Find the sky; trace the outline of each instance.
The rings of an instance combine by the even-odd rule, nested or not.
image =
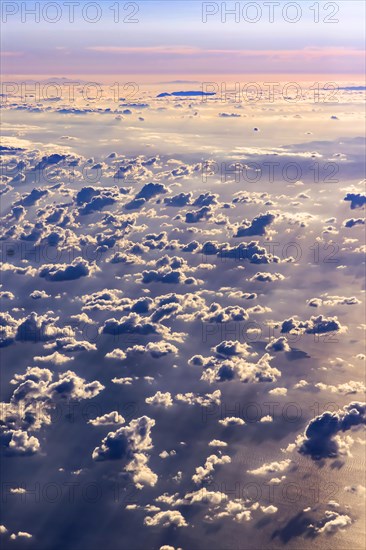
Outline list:
[[[0,257],[3,265],[0,286],[0,434],[1,550],[338,550],[365,548],[366,475],[365,282],[365,107],[363,2],[319,2],[319,23],[313,21],[315,2],[280,3],[280,18],[270,22],[222,21],[221,4],[205,4],[213,15],[202,21],[202,2],[145,2],[138,3],[137,23],[112,21],[117,2],[78,3],[74,23],[62,13],[65,3],[40,2],[40,22],[24,18],[32,3],[2,2],[0,193]],[[101,19],[93,23],[79,17],[87,5],[101,8]],[[282,17],[301,4],[302,18],[295,24]],[[53,23],[44,19],[59,7],[61,20]],[[266,5],[245,1],[238,6],[242,10]],[[125,17],[136,5],[120,2]]]
[[[82,74],[162,74],[257,73],[259,66],[262,73],[318,73],[353,74],[362,73],[364,68],[364,34],[365,4],[361,1],[320,2],[302,1],[291,7],[290,2],[256,3],[254,7],[247,2],[205,3],[197,0],[171,2],[165,1],[143,0],[135,3],[117,2],[102,2],[95,8],[87,2],[78,2],[73,11],[61,2],[44,10],[46,3],[26,2],[2,2],[2,70],[4,74],[52,74],[56,76]],[[225,10],[234,10],[236,4],[238,9],[235,15],[225,15]]]

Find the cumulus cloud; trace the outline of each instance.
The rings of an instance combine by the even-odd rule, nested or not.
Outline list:
[[[214,447],[226,447],[228,444],[222,440],[214,439],[210,441],[208,445]]]
[[[265,475],[272,474],[284,471],[288,469],[291,463],[291,459],[284,459],[286,460],[272,462],[270,463],[266,463],[256,469],[248,470],[248,473],[255,475]]]
[[[182,207],[187,205],[190,204],[192,197],[192,193],[188,192],[189,193],[180,193],[174,196],[164,198],[164,203],[168,206],[178,207]]]
[[[281,327],[281,333],[286,333],[299,334],[303,333],[310,334],[323,334],[329,332],[344,331],[344,328],[339,321],[337,317],[330,317],[328,318],[322,315],[317,316],[313,316],[308,320],[304,321],[300,321],[294,318],[290,318],[282,322]]]
[[[315,383],[315,387],[321,390],[342,395],[347,395],[351,394],[364,393],[366,392],[366,387],[363,381],[351,381],[337,385],[333,385],[321,383]]]
[[[114,336],[125,334],[154,335],[160,335],[165,339],[171,339],[181,341],[182,339],[182,335],[178,333],[171,333],[169,328],[163,325],[151,321],[149,317],[145,318],[136,313],[131,313],[128,315],[122,317],[118,320],[114,318],[106,320],[101,329],[102,333]]]
[[[49,355],[43,356],[36,356],[32,359],[36,362],[45,362],[50,363],[56,365],[61,365],[70,361],[74,359],[73,357],[69,357],[62,354],[57,351],[53,352],[55,353]]]
[[[260,422],[265,423],[269,422],[273,422],[273,417],[269,415],[266,415],[260,418]]]
[[[189,405],[195,405],[197,404],[203,407],[209,407],[213,405],[220,405],[221,401],[221,390],[215,390],[212,394],[198,395],[192,392],[188,392],[184,394],[178,394],[175,396],[175,400],[181,402],[187,403]]]
[[[137,487],[141,488],[147,485],[154,486],[157,481],[157,477],[147,465],[148,458],[146,453],[152,449],[151,429],[155,426],[155,420],[145,416],[133,420],[126,426],[120,428],[114,432],[109,432],[107,436],[103,439],[100,445],[93,450],[92,457],[95,461],[118,460],[123,461],[125,471],[130,472]]]
[[[164,527],[168,527],[172,526],[179,527],[187,527],[188,525],[185,519],[179,511],[175,510],[168,510],[166,511],[157,512],[154,516],[147,516],[144,520],[144,525],[151,527],[159,526]]]
[[[200,466],[196,468],[195,474],[192,476],[192,480],[197,484],[202,483],[206,479],[214,473],[215,466],[230,463],[232,459],[227,455],[218,456],[216,455],[210,455],[206,460],[204,466]]]
[[[249,280],[249,281],[254,282],[254,281],[263,282],[271,282],[284,280],[285,278],[282,274],[278,273],[260,272],[258,272],[252,276]]]
[[[11,381],[16,387],[8,403],[2,403],[0,416],[3,432],[1,436],[1,442],[8,454],[18,454],[22,455],[33,454],[39,451],[40,444],[37,438],[29,433],[51,424],[51,412],[56,404],[63,400],[74,400],[79,401],[97,396],[105,387],[98,381],[88,382],[71,371],[56,374],[47,369],[36,367],[28,367],[24,374],[16,374]]]
[[[366,424],[366,404],[359,402],[353,402],[336,412],[326,412],[310,421],[304,432],[304,435],[297,438],[297,448],[300,453],[308,456],[314,460],[319,460],[323,458],[333,458],[338,456],[345,450],[342,446],[342,442],[338,435],[355,427]]]
[[[0,437],[0,441],[6,450],[6,454],[10,456],[25,456],[34,454],[38,452],[40,448],[40,443],[38,439],[34,436],[29,435],[26,431],[18,430],[9,430],[3,432]]]
[[[166,392],[164,393],[160,391],[157,391],[154,395],[145,399],[145,402],[150,405],[159,406],[161,406],[167,408],[173,406],[173,401],[170,392]]]
[[[221,419],[217,422],[220,422],[218,423],[226,427],[231,426],[241,426],[245,424],[245,421],[242,419],[238,417],[227,417],[223,419]]]
[[[270,225],[274,221],[275,217],[272,213],[268,213],[266,214],[261,214],[253,219],[252,221],[245,220],[242,224],[238,229],[234,237],[261,236],[266,235],[266,227]]]
[[[123,424],[125,423],[125,419],[116,411],[112,411],[112,412],[104,414],[104,415],[97,417],[88,421],[88,424],[90,424],[94,426],[107,426],[119,424]]]
[[[49,281],[55,282],[70,281],[85,277],[91,276],[101,269],[94,263],[90,263],[86,260],[80,257],[78,257],[69,264],[46,264],[41,267],[39,271],[39,276],[44,278]]]
[[[316,524],[310,524],[309,529],[316,535],[326,534],[328,535],[333,534],[340,530],[344,530],[344,529],[352,524],[352,518],[346,514],[341,514],[335,511],[326,510],[323,518],[319,520]]]
[[[135,354],[149,354],[152,358],[157,359],[172,354],[176,356],[178,353],[178,348],[172,344],[164,341],[158,342],[149,342],[146,346],[140,345],[136,345],[132,347],[126,348],[127,355],[132,356]]]
[[[279,396],[283,396],[287,395],[287,389],[282,387],[276,387],[278,388],[274,388],[268,392],[271,395]]]
[[[105,355],[106,358],[108,359],[125,360],[127,357],[126,353],[122,350],[118,348],[115,349]]]
[[[272,337],[270,341],[267,345],[265,349],[270,352],[287,352],[291,351],[291,349],[286,338],[287,337],[280,337],[278,338]]]
[[[237,346],[234,342],[223,342],[215,348],[216,352],[215,356],[204,357],[198,355],[192,357],[189,361],[190,365],[203,367],[203,371],[201,379],[211,383],[228,381],[237,379],[244,383],[271,382],[275,381],[281,376],[281,372],[270,364],[272,357],[267,353],[263,355],[255,362],[252,360],[256,357],[256,353],[251,353],[246,344]]]
[[[349,493],[354,494],[358,496],[364,497],[366,494],[366,490],[365,486],[359,484],[357,485],[346,486],[344,490]]]
[[[323,305],[329,306],[344,305],[356,305],[362,302],[355,297],[331,296],[326,295],[325,297],[317,298],[313,298],[308,301],[308,306],[313,307],[320,307]]]
[[[55,324],[59,319],[59,317],[53,317],[51,313],[47,313],[42,315],[32,312],[31,314],[20,319],[16,319],[7,313],[0,313],[0,347],[7,346],[15,341],[28,342],[36,342],[53,340],[59,337],[69,336],[73,335],[73,331],[70,326],[60,327]]]
[[[365,219],[363,218],[350,218],[352,219],[345,220],[344,225],[345,228],[352,228],[356,226],[365,225]]]
[[[357,193],[347,193],[343,200],[346,201],[350,202],[350,205],[351,209],[355,209],[362,208],[366,203],[366,196],[365,194]]]
[[[14,533],[10,535],[10,538],[11,540],[15,540],[19,538],[22,539],[28,539],[32,538],[33,535],[27,532],[23,531],[19,531],[16,533]]]
[[[222,259],[230,259],[238,261],[236,262],[247,260],[251,263],[256,264],[264,264],[277,263],[281,260],[276,256],[268,252],[265,247],[259,245],[258,241],[252,241],[248,243],[242,243],[232,246],[228,243],[219,243],[216,241],[206,241],[202,246],[201,253],[206,256],[210,256],[214,255]]]

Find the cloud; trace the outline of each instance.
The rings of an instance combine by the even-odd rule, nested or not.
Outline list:
[[[257,353],[249,353],[245,344],[242,348],[238,355],[230,355],[235,346],[230,347],[231,342],[225,342],[218,345],[219,352],[215,356],[205,357],[197,355],[192,357],[188,362],[193,366],[202,366],[203,368],[201,379],[212,383],[228,381],[237,379],[244,383],[274,382],[281,376],[281,372],[270,364],[272,357],[267,353],[263,355],[256,362],[252,362]],[[230,354],[226,356],[221,353],[224,348]]]
[[[269,213],[261,214],[256,217],[251,221],[245,220],[242,224],[238,229],[234,237],[260,236],[266,235],[266,227],[270,225],[275,219],[275,215]]]
[[[266,463],[264,464],[260,467],[256,469],[250,470],[248,470],[248,473],[255,475],[265,475],[272,474],[280,472],[282,472],[288,469],[291,463],[291,459],[286,459],[278,462]]]
[[[342,443],[337,436],[338,433],[342,433],[360,425],[366,425],[366,404],[359,402],[353,402],[336,412],[326,412],[310,421],[305,430],[304,435],[299,437],[297,441],[297,446],[300,453],[308,456],[314,460],[319,460],[323,458],[334,458],[343,452]]]
[[[209,407],[213,405],[220,405],[221,401],[221,390],[216,390],[211,394],[208,393],[202,396],[201,395],[197,395],[192,392],[190,392],[183,394],[180,393],[175,396],[175,400],[181,402],[187,403],[189,405],[195,405],[197,404],[203,407]]]
[[[55,353],[45,356],[36,356],[32,359],[36,362],[46,362],[51,363],[55,365],[61,365],[74,359],[73,357],[69,357],[62,354],[57,351],[53,352]]]
[[[351,210],[361,208],[366,204],[366,196],[365,194],[357,193],[358,194],[352,193],[347,193],[343,200],[348,201],[351,203],[350,205]]]
[[[220,456],[214,455],[210,455],[206,460],[204,466],[200,466],[196,468],[195,474],[192,476],[192,480],[197,484],[201,483],[214,472],[215,466],[230,463],[232,459],[227,455]]]
[[[223,341],[219,344],[213,348],[217,356],[229,357],[234,356],[246,357],[250,356],[250,349],[247,343],[242,343],[238,341]]]
[[[230,426],[243,425],[245,424],[245,421],[243,419],[236,417],[227,417],[223,419],[221,419],[217,422],[220,422],[218,423],[226,427]]]
[[[228,444],[226,442],[216,439],[214,439],[210,441],[208,445],[214,447],[226,447]]]
[[[272,337],[270,341],[266,346],[266,351],[273,352],[287,352],[291,351],[291,349],[286,338],[287,337],[280,337],[276,339],[276,338]]]
[[[245,309],[239,306],[232,306],[222,307],[219,303],[214,302],[208,307],[203,308],[203,310],[197,313],[197,317],[200,318],[203,322],[214,323],[227,323],[231,321],[235,321],[237,322],[247,320],[249,316]]]
[[[340,530],[344,530],[344,529],[352,524],[352,520],[349,516],[345,514],[341,514],[335,511],[325,510],[325,516],[314,525],[310,523],[309,527],[315,535],[325,534],[328,535],[333,534]]]
[[[269,514],[271,515],[278,512],[278,508],[272,505],[268,505],[270,506],[261,506],[261,510],[262,510],[264,514]]]
[[[158,512],[153,516],[147,516],[144,520],[144,525],[151,527],[159,526],[164,527],[168,527],[172,526],[179,527],[187,527],[188,525],[185,519],[180,512],[176,510],[172,511],[170,510]]]
[[[43,299],[48,298],[51,296],[48,294],[43,290],[34,290],[30,295],[30,297],[36,300],[39,299]]]
[[[158,342],[149,342],[146,346],[138,345],[132,346],[134,347],[127,348],[126,352],[128,356],[132,356],[136,354],[149,354],[153,359],[157,359],[171,354],[178,355],[178,348],[172,344],[164,341]]]
[[[352,295],[352,297],[336,296],[330,296],[326,295],[325,297],[319,298],[313,298],[307,301],[309,307],[319,307],[323,305],[329,306],[344,305],[356,305],[362,302]]]
[[[131,453],[150,450],[152,448],[151,431],[156,422],[152,419],[144,416],[137,419],[132,420],[128,426],[120,428],[114,432],[110,432],[103,440],[100,447],[96,447],[93,452],[93,459],[97,461],[113,460],[123,458],[127,456]]]
[[[319,334],[323,334],[329,332],[335,332],[344,330],[337,317],[330,317],[328,318],[322,315],[316,316],[312,316],[309,320],[303,321],[299,321],[293,318],[290,318],[282,322],[281,329],[281,333],[294,333]]]
[[[161,406],[167,408],[173,406],[173,401],[170,392],[163,393],[159,391],[157,391],[155,395],[152,396],[145,399],[145,402],[150,405],[159,406]]]
[[[282,387],[278,387],[268,391],[268,393],[271,395],[279,396],[283,396],[287,395],[287,389]]]
[[[156,323],[150,321],[150,318],[144,318],[136,313],[131,313],[127,316],[122,317],[118,320],[114,318],[105,321],[101,329],[102,333],[115,336],[123,334],[129,334],[152,335],[154,334],[159,335],[166,339],[176,339],[180,340],[182,336],[175,333],[171,334],[170,330],[163,325]]]
[[[15,540],[19,538],[23,538],[28,539],[32,538],[33,535],[27,532],[23,531],[19,531],[19,532],[11,534],[10,538],[11,540]]]
[[[365,393],[366,389],[365,383],[361,381],[351,381],[336,385],[332,385],[321,383],[315,383],[315,387],[321,390],[342,395],[346,395],[360,393]]]
[[[167,206],[178,207],[182,207],[187,205],[190,204],[192,197],[192,193],[188,192],[189,193],[183,193],[183,192],[171,197],[166,197],[164,198],[164,202]]]
[[[27,316],[17,320],[7,313],[0,313],[0,347],[4,347],[16,341],[25,342],[36,342],[53,340],[59,337],[63,337],[72,335],[73,331],[71,327],[59,327],[55,324],[59,319],[59,317],[52,317],[50,312],[43,315],[39,315],[34,311]]]
[[[278,263],[280,259],[267,251],[263,246],[260,246],[258,241],[252,241],[248,243],[242,243],[232,246],[228,243],[219,243],[216,241],[206,241],[202,246],[201,253],[207,256],[215,255],[216,256],[223,259],[232,259],[238,261],[242,261],[247,260],[251,263],[256,264],[261,264]]]
[[[158,195],[163,193],[167,193],[168,190],[165,185],[158,183],[149,183],[144,185],[142,189],[139,191],[135,197],[135,199],[139,199],[142,198],[146,200],[149,200],[154,197]]]
[[[90,263],[80,257],[78,257],[69,264],[50,264],[42,266],[39,271],[39,276],[49,281],[56,282],[77,280],[82,277],[89,277],[101,269],[94,263]]]
[[[37,367],[27,367],[24,374],[15,374],[11,381],[16,387],[8,403],[3,403],[0,411],[2,430],[1,441],[7,454],[16,455],[23,455],[34,454],[40,450],[39,439],[27,432],[34,432],[51,423],[51,412],[56,404],[64,400],[72,400],[79,401],[97,396],[105,388],[99,381],[87,382],[72,371],[67,371],[63,373],[53,373],[48,369]]]
[[[222,118],[239,118],[242,116],[238,113],[229,113],[223,112],[218,114],[218,116]]]
[[[366,494],[366,490],[365,486],[358,484],[360,485],[356,485],[346,486],[344,490],[349,493],[354,494],[358,496],[364,497]]]
[[[351,228],[360,225],[365,225],[365,219],[363,218],[350,218],[352,219],[345,220],[344,225],[345,228]]]
[[[146,453],[152,449],[151,429],[154,427],[156,421],[146,416],[144,416],[133,420],[126,426],[120,428],[114,432],[109,432],[107,436],[103,439],[100,446],[95,448],[92,454],[92,458],[96,461],[117,460],[123,461],[125,471],[131,473],[134,482],[138,489],[147,485],[154,486],[157,481],[157,477],[147,465],[148,459]]]
[[[86,340],[80,341],[76,340],[73,336],[63,336],[65,337],[56,338],[55,341],[44,344],[45,349],[54,349],[61,350],[65,352],[74,352],[97,351],[97,345]]]
[[[109,426],[119,424],[123,424],[125,423],[125,419],[116,411],[112,411],[94,419],[89,420],[88,423],[94,426]]]
[[[209,206],[204,206],[198,210],[192,211],[187,212],[185,215],[185,222],[188,224],[194,224],[210,218],[213,214],[212,208]]]
[[[272,282],[284,280],[285,278],[282,274],[278,273],[260,272],[255,273],[251,278],[247,279],[252,282],[256,281],[261,282]]]
[[[0,437],[1,444],[6,447],[6,454],[10,456],[25,456],[32,455],[38,452],[40,448],[40,443],[38,439],[34,436],[28,435],[27,431],[17,430],[11,430],[3,432]]]
[[[260,418],[260,422],[265,423],[269,422],[273,422],[273,417],[269,415],[265,415],[267,416],[264,416]]]
[[[106,354],[105,357],[108,359],[125,360],[127,357],[126,353],[122,350],[117,348],[112,351]]]

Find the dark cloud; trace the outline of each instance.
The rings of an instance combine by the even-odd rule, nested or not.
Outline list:
[[[312,420],[305,429],[304,436],[300,442],[298,450],[301,454],[308,455],[314,460],[319,460],[323,458],[335,458],[340,454],[341,446],[340,441],[336,438],[337,434],[347,431],[354,427],[366,424],[366,403],[352,402],[336,413],[326,412]]]

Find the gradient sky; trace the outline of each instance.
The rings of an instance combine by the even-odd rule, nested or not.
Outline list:
[[[25,22],[21,21],[22,10],[34,8],[35,2],[2,2],[2,74],[51,74],[57,76],[91,74],[144,74],[281,73],[318,73],[357,74],[364,72],[364,29],[365,3],[360,1],[319,2],[321,21],[314,24],[314,12],[309,9],[315,3],[308,0],[301,1],[302,17],[298,23],[285,22],[282,13],[283,6],[290,3],[282,1],[275,9],[275,21],[269,22],[269,10],[262,1],[262,18],[256,23],[247,23],[241,15],[239,23],[232,16],[223,24],[220,12],[208,18],[207,24],[202,22],[202,2],[198,0],[172,2],[168,1],[145,0],[136,2],[140,9],[135,16],[139,23],[126,23],[121,19],[133,9],[126,9],[126,2],[120,2],[120,22],[114,22],[111,8],[116,2],[101,2],[101,19],[95,23],[83,21],[82,8],[87,2],[80,2],[75,9],[75,22],[69,22],[68,11],[63,2],[59,2],[61,19],[55,23],[47,22],[41,14],[40,22],[34,22],[34,16],[28,16]],[[323,23],[324,17],[332,15],[330,4],[339,5],[338,23]],[[18,12],[5,18],[5,11],[8,5],[19,7]],[[51,8],[47,15],[51,18],[56,14]],[[235,2],[226,2],[227,7],[232,8]],[[248,2],[239,2],[241,9]],[[91,9],[88,13],[92,18],[95,13]],[[248,12],[252,18],[254,12]]]

